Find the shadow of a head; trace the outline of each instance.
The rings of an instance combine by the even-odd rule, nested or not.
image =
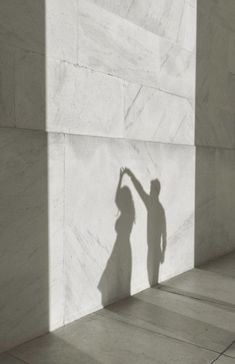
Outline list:
[[[158,197],[160,193],[161,187],[160,181],[157,179],[155,179],[151,181],[150,184],[150,195]]]

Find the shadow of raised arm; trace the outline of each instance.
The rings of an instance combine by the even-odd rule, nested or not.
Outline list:
[[[145,191],[143,188],[143,187],[139,181],[132,172],[129,168],[125,168],[124,170],[124,174],[125,173],[130,177],[133,184],[135,188],[139,195],[146,207],[147,208],[148,208],[148,204],[149,196]]]

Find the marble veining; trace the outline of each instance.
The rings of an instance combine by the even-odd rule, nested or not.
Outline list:
[[[178,0],[177,2],[173,0],[149,0],[145,1],[137,0],[120,1],[100,0],[90,0],[94,3],[150,31],[163,37],[168,38],[180,44],[184,48],[191,50],[195,49],[196,16],[196,4],[195,0],[190,1]],[[188,31],[189,27],[191,31]]]
[[[184,144],[193,144],[194,140],[194,108],[193,103],[191,100],[179,97],[159,91],[153,88],[149,88],[133,84],[125,84],[125,99],[124,120],[125,130],[124,135],[129,138],[144,140],[148,140]]]
[[[15,112],[15,123],[17,128],[33,129],[46,130],[46,110],[47,106],[46,99],[46,75],[45,56],[18,49],[16,52],[14,63],[15,63],[15,88],[14,92],[15,106],[14,104]]]
[[[45,39],[46,37],[45,43],[46,57],[54,58],[67,61],[76,64],[77,62],[77,27],[78,5],[80,0],[46,0],[45,3],[45,14],[46,22]]]
[[[124,101],[123,92],[123,84],[122,80],[100,73],[87,69],[75,66],[64,62],[48,60],[48,77],[47,81],[48,97],[47,120],[47,130],[80,134],[86,134],[90,135],[94,134],[104,136],[115,136],[119,137],[123,136],[123,105]]]
[[[134,82],[148,86],[156,87],[175,94],[187,97],[193,97],[194,93],[195,53],[188,51],[165,39],[143,29],[85,0],[80,0],[79,5],[78,34],[78,60],[79,64],[104,73],[120,77],[128,81]]]

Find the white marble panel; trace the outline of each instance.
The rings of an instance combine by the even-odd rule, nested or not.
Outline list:
[[[234,186],[235,172],[234,168],[235,160],[235,151],[221,148],[203,148],[197,147],[196,168],[196,209],[195,232],[195,261],[197,265],[227,253],[235,249],[235,229],[234,225],[235,205]]]
[[[45,14],[46,20],[46,55],[50,57],[56,58],[62,60],[66,60],[72,63],[77,63],[77,22],[78,4],[78,0],[46,0],[46,10]]]
[[[195,63],[195,54],[179,47],[171,42],[117,16],[85,0],[79,0],[78,37],[78,60],[79,64],[104,73],[120,77],[126,80],[149,86],[156,87],[169,92],[188,97],[193,97],[194,93]]]
[[[183,11],[182,11],[178,30],[177,35],[177,43],[184,48],[196,52],[196,34],[197,12],[197,0],[188,0],[184,1]],[[177,4],[178,6],[178,1]]]
[[[195,33],[196,25],[196,0],[187,1],[181,0],[176,1],[172,0],[144,0],[146,1],[138,0],[133,1],[131,0],[126,1],[118,0],[90,0],[94,3],[146,29],[156,34],[172,40],[179,43],[183,47],[190,50],[195,49],[195,43],[196,37]]]
[[[64,174],[63,159],[63,139],[61,135],[53,135],[48,138],[44,132],[14,129],[7,129],[1,128],[0,139],[0,146],[1,150],[0,161],[1,168],[0,177],[1,184],[0,203],[1,248],[0,263],[0,304],[1,308],[0,315],[1,326],[0,335],[0,352],[40,335],[62,323],[63,290],[62,267],[63,256],[62,245],[63,231],[62,220],[63,178]],[[48,164],[50,168],[48,173]]]
[[[113,136],[121,137],[123,134],[123,115],[124,111],[123,82],[119,79],[83,68],[63,62],[49,60],[47,64],[47,106],[47,130],[86,134],[90,135]]]
[[[194,144],[194,101],[159,91],[153,88],[149,88],[130,83],[125,85],[125,113],[124,117],[125,137],[143,140],[166,142],[184,144]]]
[[[228,148],[234,148],[235,144],[235,111],[226,110],[220,107],[216,104],[211,102],[200,102],[200,101],[196,104],[195,113],[196,111],[195,120],[195,141],[196,145],[207,146],[221,147]]]
[[[157,213],[156,222],[148,237],[157,229],[156,236],[164,231],[163,211],[165,211],[167,231],[167,246],[164,263],[161,265],[159,279],[163,280],[193,267],[194,255],[194,167],[195,161],[194,148],[190,147],[99,138],[84,137],[73,135],[66,135],[65,168],[65,230],[66,234],[65,249],[65,323],[69,322],[101,307],[101,302],[105,304],[129,294],[145,288],[149,285],[147,269],[147,211],[129,177],[125,175],[123,181],[124,190],[118,190],[117,203],[123,211],[121,215],[115,202],[115,197],[119,179],[120,166],[128,166],[140,181],[144,189],[149,193],[151,179],[159,178],[161,185],[160,200],[164,209],[156,202]],[[164,256],[159,253],[152,253],[156,258],[156,270]],[[153,216],[150,208],[149,219]],[[135,223],[132,221],[135,210]],[[134,203],[134,209],[131,201],[131,195]],[[128,218],[126,222],[125,217],[126,210]],[[123,202],[125,192],[127,195]],[[158,242],[155,246],[157,250]]]
[[[47,130],[89,135],[120,137],[167,142],[190,144],[194,144],[194,112],[193,101],[150,88],[124,82],[120,79],[58,61],[49,61],[47,71],[48,76],[47,83],[48,94],[47,111]]]
[[[16,126],[22,128],[39,129],[56,132],[103,136],[131,138],[145,140],[186,144],[192,145],[194,141],[194,103],[193,99],[188,99],[150,88],[127,82],[120,79],[65,62],[49,59],[45,68],[43,56],[20,50],[16,54],[15,100],[16,120]]]

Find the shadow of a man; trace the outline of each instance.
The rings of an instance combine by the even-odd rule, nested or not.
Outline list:
[[[152,180],[150,184],[150,194],[146,193],[141,184],[137,179],[130,169],[125,168],[124,172],[130,177],[132,182],[144,204],[147,210],[147,242],[148,246],[147,261],[148,278],[150,286],[158,285],[159,271],[160,263],[164,263],[165,249],[166,251],[167,242],[166,221],[164,208],[159,200],[160,189],[161,187],[160,183],[158,179]]]

